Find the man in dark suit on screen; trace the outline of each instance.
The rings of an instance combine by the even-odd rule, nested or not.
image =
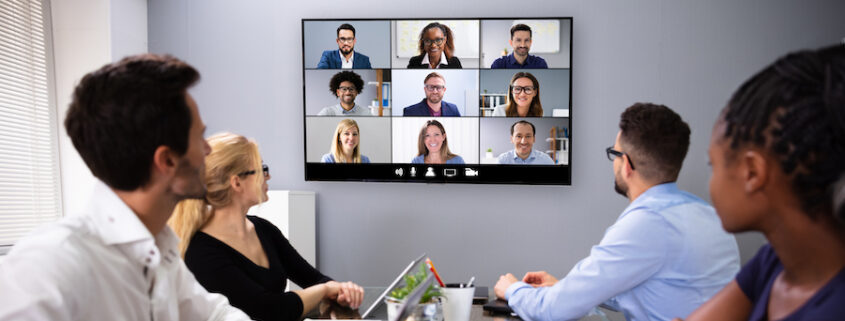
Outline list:
[[[459,117],[460,113],[456,105],[443,101],[442,100],[446,90],[445,81],[442,75],[432,71],[424,80],[424,89],[426,96],[421,102],[404,108],[403,111],[403,116],[414,116],[443,117],[454,116]]]
[[[368,56],[354,51],[354,46],[356,42],[355,35],[355,29],[352,25],[344,23],[337,28],[337,37],[336,41],[338,45],[338,50],[327,50],[322,53],[322,56],[317,66],[318,69],[368,69],[372,68]]]

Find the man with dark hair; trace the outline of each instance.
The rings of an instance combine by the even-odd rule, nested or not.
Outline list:
[[[329,84],[330,90],[340,101],[338,104],[325,107],[317,114],[321,116],[370,116],[372,115],[366,107],[363,107],[355,103],[355,99],[364,87],[364,82],[360,76],[352,71],[341,71],[334,75],[330,80]]]
[[[530,27],[524,24],[516,24],[510,30],[510,38],[509,43],[513,50],[510,55],[500,57],[494,61],[490,68],[493,69],[548,69],[547,64],[543,58],[529,54],[530,49],[532,42],[532,31]]]
[[[612,226],[607,229],[600,243],[592,248],[589,256],[581,261],[560,281],[544,271],[527,273],[520,282],[511,273],[501,276],[495,287],[497,297],[508,300],[509,306],[525,319],[542,321],[576,319],[588,313],[592,308],[604,303],[622,311],[628,320],[670,320],[675,317],[686,316],[731,281],[739,269],[739,254],[735,238],[722,229],[721,222],[712,207],[698,197],[680,190],[675,183],[689,145],[690,129],[680,116],[665,106],[639,103],[628,108],[622,113],[615,145],[606,149],[607,156],[613,163],[616,191],[628,198],[630,203]]]
[[[67,132],[86,165],[99,180],[86,210],[76,215],[69,215],[19,241],[0,265],[0,319],[31,320],[104,320],[118,318],[134,320],[246,320],[248,316],[230,305],[223,295],[208,293],[194,278],[179,255],[179,239],[166,224],[176,204],[183,199],[205,197],[204,158],[211,150],[203,137],[205,127],[192,97],[187,91],[199,78],[199,73],[192,67],[172,57],[146,54],[127,58],[85,75],[77,86],[65,122]]]
[[[501,164],[540,165],[554,165],[554,161],[545,153],[533,149],[533,145],[535,141],[536,130],[533,124],[524,120],[519,120],[510,127],[511,141],[514,145],[514,149],[507,152],[503,153],[498,156],[498,163]]]
[[[442,117],[451,116],[460,117],[460,113],[456,105],[442,100],[446,91],[446,86],[445,78],[440,74],[436,72],[431,72],[424,78],[424,90],[426,97],[421,102],[404,108],[403,111],[403,116],[411,116]]]
[[[368,69],[372,68],[368,56],[363,54],[354,52],[354,47],[356,42],[355,33],[355,28],[348,23],[344,23],[337,28],[337,36],[336,40],[339,50],[327,50],[322,53],[322,56],[317,66],[318,69]]]

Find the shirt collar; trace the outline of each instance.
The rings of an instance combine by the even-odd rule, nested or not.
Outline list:
[[[353,108],[348,111],[344,109],[340,103],[336,105],[340,113],[345,115],[348,114],[356,114],[360,108],[360,106],[356,103],[353,104]]]
[[[535,151],[532,149],[529,155],[526,159],[522,159],[518,154],[515,148],[513,151],[513,159],[518,161],[519,160],[527,162],[532,160],[536,158]]]
[[[527,55],[526,59],[523,64],[520,65],[516,59],[514,53],[512,53],[507,56],[509,66],[510,65],[516,65],[523,66],[528,65],[532,62],[533,56],[529,54]]]
[[[629,205],[623,212],[623,213],[620,217],[628,213],[628,212],[641,206],[654,196],[665,194],[670,194],[678,192],[679,190],[676,182],[665,183],[656,185],[651,187],[641,194],[632,202]]]
[[[338,53],[342,63],[346,61],[345,57],[340,50],[337,50]],[[353,62],[354,60],[354,51],[352,51],[350,55],[349,62]]]
[[[448,65],[448,61],[445,55],[445,52],[441,51],[441,56],[439,65]],[[426,53],[423,58],[421,65],[429,65],[430,63],[429,57],[427,53]]]

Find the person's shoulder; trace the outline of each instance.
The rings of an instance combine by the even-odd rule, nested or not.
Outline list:
[[[338,51],[339,50],[328,49],[330,50],[324,50],[322,54],[322,56],[326,56],[327,57]]]
[[[370,159],[366,156],[365,155],[361,155],[361,162],[364,163],[370,163]]]
[[[508,57],[506,56],[502,56],[496,59],[495,59],[490,68],[493,69],[505,68],[505,59]]]
[[[505,105],[497,105],[496,107],[495,105],[493,112],[493,116],[506,116],[505,107],[506,109]]]
[[[459,155],[455,155],[451,160],[450,158],[451,163],[454,164],[464,164],[465,162],[463,158]]]
[[[335,106],[326,106],[320,110],[317,115],[320,116],[329,116],[336,115],[336,111],[334,107]]]
[[[507,151],[498,155],[497,159],[499,164],[503,164],[509,162],[510,158],[512,158],[512,151],[510,150],[508,151]]]
[[[424,55],[420,55],[416,56],[410,57],[407,67],[409,69],[423,69],[424,67],[422,64],[422,60]]]
[[[454,56],[450,58],[449,57],[447,66],[450,68],[462,68],[462,66],[460,60],[457,56]]]
[[[423,163],[424,161],[424,155],[417,155],[412,159],[411,163],[416,164]]]
[[[333,163],[335,162],[332,154],[330,153],[325,153],[321,158],[321,162],[324,163]]]
[[[533,150],[536,156],[544,161],[554,163],[554,162],[550,156],[546,153],[541,151],[535,150]]]

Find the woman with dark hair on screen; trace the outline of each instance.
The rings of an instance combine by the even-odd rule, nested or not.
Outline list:
[[[787,55],[761,71],[741,86],[721,113],[713,129],[709,150],[712,173],[710,184],[711,198],[726,230],[730,232],[761,231],[768,241],[742,269],[734,280],[690,316],[688,320],[839,320],[845,317],[845,192],[845,47],[838,45],[816,51],[803,51]]]
[[[418,49],[421,54],[410,58],[407,68],[412,69],[461,69],[462,67],[459,59],[454,54],[454,46],[452,33],[450,28],[443,24],[436,22],[432,22],[423,28],[420,34]]]
[[[351,282],[337,283],[318,271],[302,258],[276,226],[264,219],[246,214],[249,208],[267,200],[269,168],[263,164],[256,143],[242,136],[223,132],[207,139],[212,151],[205,159],[205,183],[208,191],[204,199],[187,199],[178,203],[168,223],[181,239],[180,248],[187,266],[198,280],[208,291],[225,295],[232,305],[242,310],[252,318],[263,320],[301,320],[305,313],[313,309],[323,300],[331,300],[356,308],[360,305],[363,295],[363,288]],[[305,289],[285,292],[288,278]]]
[[[543,117],[543,109],[540,100],[539,83],[535,76],[527,72],[517,72],[511,79],[508,90],[508,104],[496,106],[493,112],[493,116],[520,117]]]
[[[338,124],[332,139],[331,150],[329,153],[322,155],[321,163],[370,163],[368,157],[361,154],[360,149],[360,135],[358,123],[351,119],[343,119]]]
[[[465,163],[461,156],[451,153],[448,146],[448,142],[444,126],[438,120],[428,120],[421,129],[418,138],[418,156],[414,157],[411,164],[463,164]]]

